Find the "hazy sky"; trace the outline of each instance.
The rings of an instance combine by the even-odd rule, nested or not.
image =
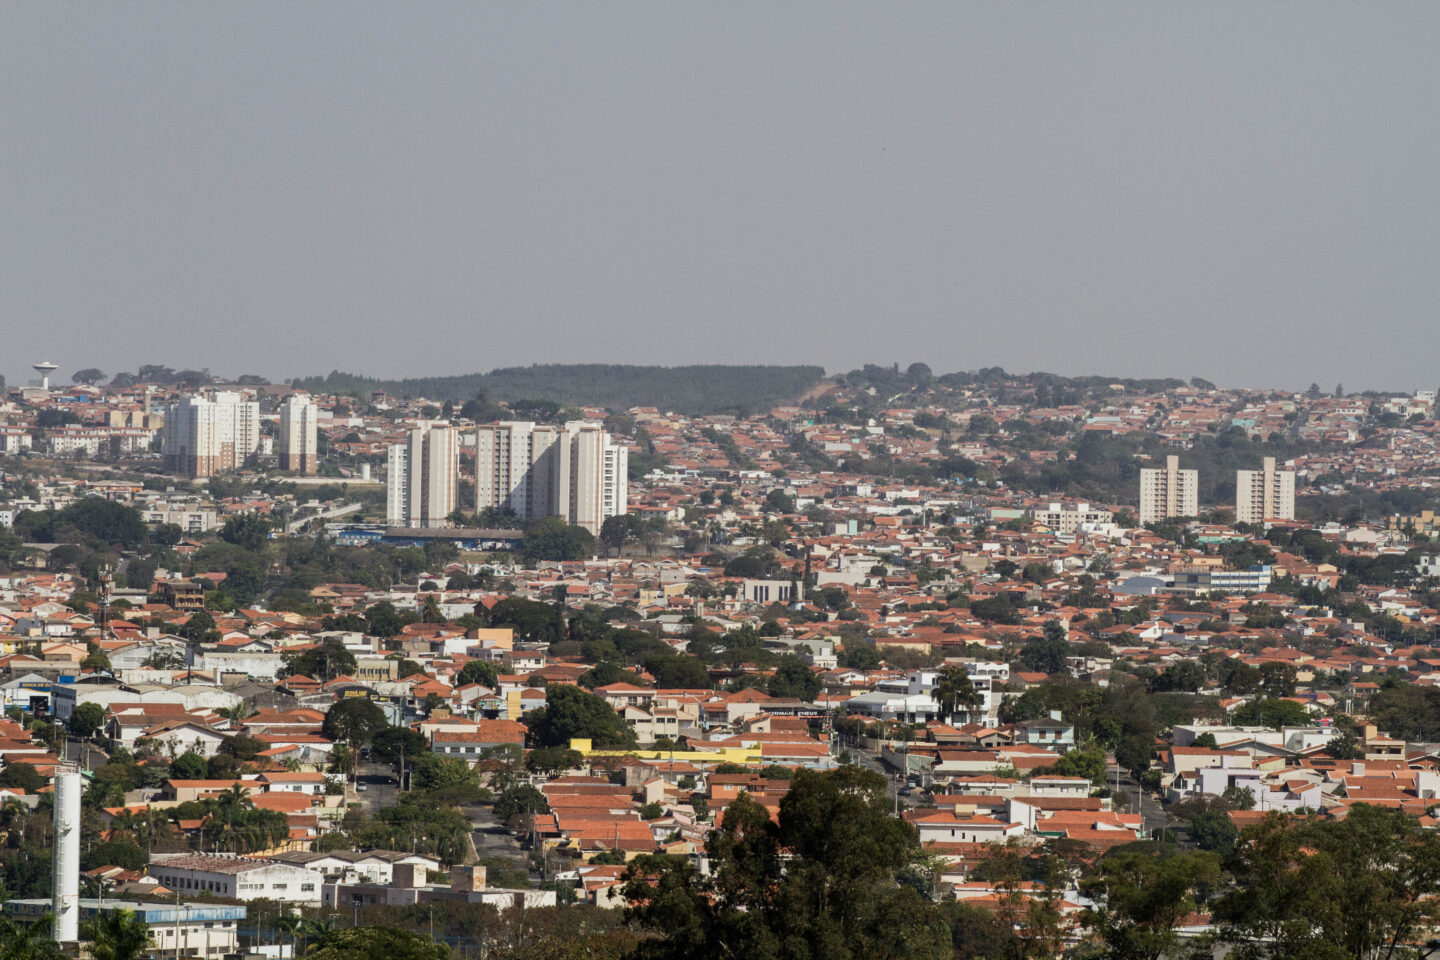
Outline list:
[[[638,3],[6,2],[0,9],[0,372],[19,383],[35,359],[114,372],[148,362],[282,378],[339,369],[387,376],[469,372],[528,362],[808,362],[843,371],[866,363],[927,361],[937,372],[990,366],[1078,374],[1204,376],[1224,385],[1432,387],[1440,378],[1440,2],[1289,3],[677,2]]]

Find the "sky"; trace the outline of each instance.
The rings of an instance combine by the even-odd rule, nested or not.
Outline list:
[[[545,362],[815,363],[837,373],[869,363],[926,361],[936,373],[999,365],[1013,371],[1208,378],[1223,386],[1416,390],[1440,382],[1440,2],[1411,2],[779,2],[141,2],[5,1],[0,22],[0,373],[19,384],[35,360],[114,373],[148,363],[286,378],[340,370],[386,377],[463,373]]]

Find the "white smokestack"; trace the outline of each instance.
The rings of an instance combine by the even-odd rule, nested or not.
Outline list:
[[[78,941],[81,802],[82,785],[79,770],[73,764],[57,768],[54,780],[54,818],[55,836],[53,874],[53,890],[54,938],[61,943]]]

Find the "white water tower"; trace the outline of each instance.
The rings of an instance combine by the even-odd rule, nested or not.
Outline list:
[[[69,763],[58,766],[54,777],[54,830],[55,834],[52,889],[53,938],[60,943],[76,942],[79,938],[79,885],[82,782],[78,764]]]
[[[41,385],[43,389],[49,390],[49,375],[58,369],[58,365],[47,361],[32,364],[33,369],[37,371],[41,377]]]

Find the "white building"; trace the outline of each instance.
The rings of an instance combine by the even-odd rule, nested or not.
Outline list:
[[[215,854],[182,854],[162,859],[153,859],[148,868],[149,874],[182,896],[203,891],[220,898],[246,901],[264,899],[319,906],[324,878],[318,871],[267,859]]]
[[[433,424],[412,429],[406,442],[389,447],[387,486],[387,521],[392,527],[433,528],[446,526],[449,516],[457,507],[459,448],[456,431],[447,425]]]
[[[1074,535],[1083,524],[1102,524],[1109,523],[1113,516],[1111,511],[1085,503],[1070,504],[1051,502],[1046,509],[1034,509],[1030,511],[1032,518],[1042,523],[1058,534]]]
[[[1287,470],[1277,470],[1275,457],[1264,457],[1262,470],[1237,470],[1236,491],[1236,521],[1247,523],[1261,523],[1267,520],[1293,520],[1295,516],[1295,472]]]
[[[509,510],[522,520],[536,520],[558,515],[597,534],[605,519],[627,512],[628,448],[616,444],[600,423],[589,421],[570,421],[562,427],[525,422],[506,422],[479,426],[476,435],[476,509]]]
[[[1193,517],[1198,515],[1198,474],[1196,470],[1183,470],[1178,467],[1178,456],[1169,455],[1165,468],[1146,468],[1141,470],[1139,519],[1142,524],[1156,522],[1172,517]]]
[[[307,394],[293,394],[279,407],[277,449],[280,470],[304,474],[316,474],[318,467],[318,410]]]
[[[167,469],[191,476],[204,477],[239,468],[260,449],[259,406],[257,402],[243,399],[239,393],[217,391],[212,398],[188,397],[165,408],[162,450]]]
[[[248,907],[207,903],[163,903],[126,900],[80,898],[77,903],[81,923],[103,912],[127,910],[148,925],[155,955],[209,958],[237,954],[239,950],[237,923],[247,918]],[[5,915],[21,923],[30,923],[53,912],[53,900],[47,899],[8,900],[4,906]]]

